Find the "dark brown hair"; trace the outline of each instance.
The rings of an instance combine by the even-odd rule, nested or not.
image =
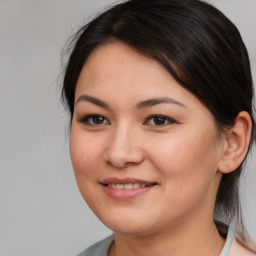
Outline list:
[[[250,147],[255,137],[255,125],[253,117],[253,85],[248,54],[239,32],[232,22],[221,12],[209,4],[196,0],[131,0],[116,5],[101,14],[79,30],[69,46],[72,50],[66,67],[62,92],[62,99],[70,114],[71,120],[73,116],[76,84],[82,68],[89,55],[100,45],[110,40],[116,40],[124,43],[144,55],[156,60],[164,66],[179,84],[196,96],[209,110],[214,117],[219,131],[223,132],[234,125],[237,116],[240,111],[247,111],[251,117],[253,126]],[[242,163],[235,171],[223,175],[218,191],[215,207],[215,216],[228,224],[236,217],[243,228],[240,210],[238,187],[238,183],[242,168]]]

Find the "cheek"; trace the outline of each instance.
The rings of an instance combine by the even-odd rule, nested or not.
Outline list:
[[[192,137],[193,136],[172,136],[168,138],[163,138],[160,140],[154,141],[154,147],[151,148],[151,153],[152,161],[158,165],[159,169],[167,171],[169,168],[173,172],[179,174],[182,172],[187,172],[192,169],[194,169],[198,166],[202,166],[207,158],[207,159],[213,156],[213,149],[211,141],[207,140],[202,140],[196,136]]]
[[[97,164],[99,163],[102,157],[101,150],[102,152],[101,147],[100,148],[101,143],[97,143],[97,138],[94,138],[94,136],[88,136],[83,132],[81,132],[75,128],[72,128],[70,138],[70,153],[71,159],[75,173],[76,177],[83,176],[89,177],[93,174]]]
[[[101,169],[102,157],[101,150],[101,143],[97,142],[97,138],[94,138],[94,136],[86,134],[85,132],[75,128],[72,128],[70,138],[70,154],[73,167],[78,187],[84,199],[92,210],[94,211],[95,203],[100,205],[100,202],[98,192],[98,174]]]
[[[207,190],[210,185],[213,184],[217,167],[218,152],[214,145],[215,145],[215,138],[207,135],[207,131],[205,135],[200,137],[189,133],[189,131],[181,136],[175,136],[162,140],[158,140],[151,152],[152,161],[157,169],[161,172],[163,181],[166,185],[167,190],[166,193],[179,195],[179,197],[189,198],[193,195],[201,193],[203,190]]]

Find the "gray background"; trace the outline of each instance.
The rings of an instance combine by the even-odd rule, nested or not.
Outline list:
[[[74,178],[68,151],[68,136],[65,136],[68,122],[67,116],[59,101],[61,64],[61,50],[68,37],[93,15],[115,1],[111,0],[54,0],[0,0],[0,122],[0,256],[62,256],[75,255],[89,245],[110,233],[94,216],[87,207],[79,193]],[[238,26],[246,44],[251,58],[254,81],[256,76],[256,0],[211,0],[218,7]],[[246,176],[243,182],[243,205],[247,226],[252,237],[256,240],[256,206],[255,202],[256,188],[256,178],[255,167],[256,160],[255,150],[247,167]]]

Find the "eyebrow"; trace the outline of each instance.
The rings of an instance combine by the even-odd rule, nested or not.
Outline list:
[[[105,102],[97,98],[87,95],[82,95],[77,99],[76,104],[81,101],[86,101],[94,104],[103,108],[111,109],[110,108],[110,106]]]
[[[155,106],[155,105],[165,103],[169,104],[173,104],[183,107],[187,108],[186,107],[183,103],[182,103],[175,100],[169,97],[162,97],[158,98],[154,98],[150,99],[140,102],[137,104],[137,108],[140,109],[148,107]]]
[[[167,104],[174,104],[183,107],[187,107],[182,103],[177,101],[169,97],[161,97],[159,98],[153,98],[143,101],[140,102],[135,106],[139,109],[141,109],[154,106],[160,104],[166,103]],[[110,105],[105,102],[97,98],[87,95],[82,95],[77,99],[76,104],[81,101],[86,101],[94,104],[103,108],[110,109]]]

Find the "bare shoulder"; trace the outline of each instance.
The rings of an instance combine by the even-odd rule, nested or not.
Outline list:
[[[232,244],[230,251],[229,256],[256,256],[256,252],[255,249],[253,249],[248,245],[244,242],[237,238],[235,238]]]

